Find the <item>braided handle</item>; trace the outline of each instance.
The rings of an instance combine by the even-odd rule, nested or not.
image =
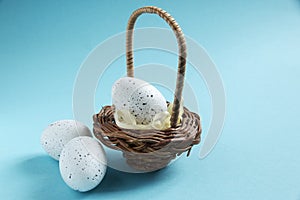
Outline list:
[[[176,127],[179,115],[181,101],[182,99],[182,92],[184,84],[184,80],[186,64],[186,55],[187,57],[186,48],[186,44],[183,32],[175,20],[170,14],[163,10],[159,8],[152,6],[148,6],[137,9],[133,12],[129,19],[127,27],[126,44],[127,69],[127,77],[134,77],[133,54],[133,31],[135,23],[137,19],[140,15],[144,13],[157,14],[167,22],[172,29],[176,36],[179,50],[179,56],[177,76],[176,85],[176,89],[175,91],[173,105],[171,118],[170,120],[172,128]]]

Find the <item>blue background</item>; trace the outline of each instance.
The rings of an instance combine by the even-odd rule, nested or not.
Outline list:
[[[168,199],[276,199],[299,200],[300,196],[300,102],[300,57],[300,0],[294,0],[210,1],[199,0],[189,1],[176,0],[170,1],[123,1],[60,1],[56,0],[30,1],[0,0],[0,143],[0,199]],[[195,39],[205,48],[216,64],[224,82],[227,99],[227,111],[224,129],[218,144],[210,155],[202,160],[198,159],[198,153],[201,145],[196,147],[189,158],[183,157],[165,169],[154,173],[142,174],[129,174],[109,169],[103,182],[93,191],[86,193],[80,193],[73,191],[66,186],[60,177],[57,162],[46,156],[39,143],[41,132],[50,123],[57,120],[72,118],[72,94],[74,81],[80,65],[91,50],[98,44],[113,35],[125,31],[127,20],[132,11],[142,6],[150,4],[161,7],[173,15],[181,26],[185,34]],[[144,16],[138,27],[156,26],[167,27],[160,19]],[[201,105],[203,109],[200,113],[204,121],[204,131],[209,123],[210,110]],[[165,60],[155,60],[155,62],[169,63],[166,56]],[[140,57],[140,63],[147,57],[146,53]],[[110,103],[99,100],[99,104]]]

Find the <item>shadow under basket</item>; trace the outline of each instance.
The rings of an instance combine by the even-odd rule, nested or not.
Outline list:
[[[176,128],[171,128],[164,130],[154,130],[156,129],[146,130],[124,129],[117,126],[114,117],[114,110],[112,106],[106,106],[98,113],[93,116],[94,124],[94,136],[102,142],[106,146],[116,150],[121,150],[129,166],[140,171],[154,171],[166,167],[170,162],[178,156],[187,151],[187,156],[189,156],[192,146],[199,143],[202,129],[201,130],[200,117],[195,113],[191,112],[185,107],[181,122]]]
[[[94,124],[94,136],[105,145],[113,149],[122,151],[127,161],[128,165],[137,170],[150,172],[160,169],[168,165],[171,161],[184,152],[190,153],[192,146],[200,142],[201,129],[200,118],[197,114],[190,111],[184,107],[184,111],[182,116],[180,124],[177,124],[180,111],[180,106],[182,102],[182,94],[184,83],[184,79],[186,67],[186,59],[187,55],[186,48],[186,42],[181,29],[173,17],[165,11],[159,8],[152,6],[147,6],[136,10],[130,17],[128,22],[126,36],[127,77],[134,77],[133,52],[133,33],[134,25],[138,17],[144,13],[157,14],[169,24],[175,34],[177,40],[179,52],[177,77],[176,82],[176,86],[170,121],[171,127],[165,130],[145,130],[123,129],[117,126],[114,117],[114,106],[106,106],[97,114],[93,116]]]

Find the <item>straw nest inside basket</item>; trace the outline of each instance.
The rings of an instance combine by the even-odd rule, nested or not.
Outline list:
[[[93,116],[94,124],[94,136],[104,144],[112,149],[121,150],[129,165],[135,169],[143,171],[153,171],[165,167],[173,159],[187,150],[189,156],[192,146],[200,142],[201,129],[200,118],[196,113],[191,112],[186,108],[184,108],[184,112],[182,116],[181,124],[177,127],[164,130],[157,130],[153,129],[149,130],[143,130],[123,129],[117,126],[114,117],[114,110],[113,106],[104,106],[99,113]]]

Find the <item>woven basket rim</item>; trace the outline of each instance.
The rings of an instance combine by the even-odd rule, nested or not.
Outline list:
[[[122,151],[128,151],[122,147],[113,145],[113,140],[118,139],[126,141],[126,137],[129,140],[136,140],[130,142],[141,142],[148,143],[161,142],[161,144],[171,142],[183,142],[188,139],[193,139],[190,145],[180,150],[185,151],[190,149],[194,145],[199,143],[202,131],[199,115],[195,113],[190,111],[184,106],[183,120],[188,116],[194,120],[193,124],[185,124],[184,130],[182,125],[175,128],[170,128],[163,130],[149,129],[145,130],[129,129],[125,129],[118,126],[115,122],[113,112],[114,114],[114,109],[110,106],[104,106],[99,112],[93,116],[94,126],[93,132],[95,137],[100,140],[103,144],[113,149]],[[129,151],[127,152],[134,153],[142,153]],[[186,132],[178,133],[182,130]],[[192,133],[191,129],[194,131]],[[150,140],[153,139],[153,141]]]

